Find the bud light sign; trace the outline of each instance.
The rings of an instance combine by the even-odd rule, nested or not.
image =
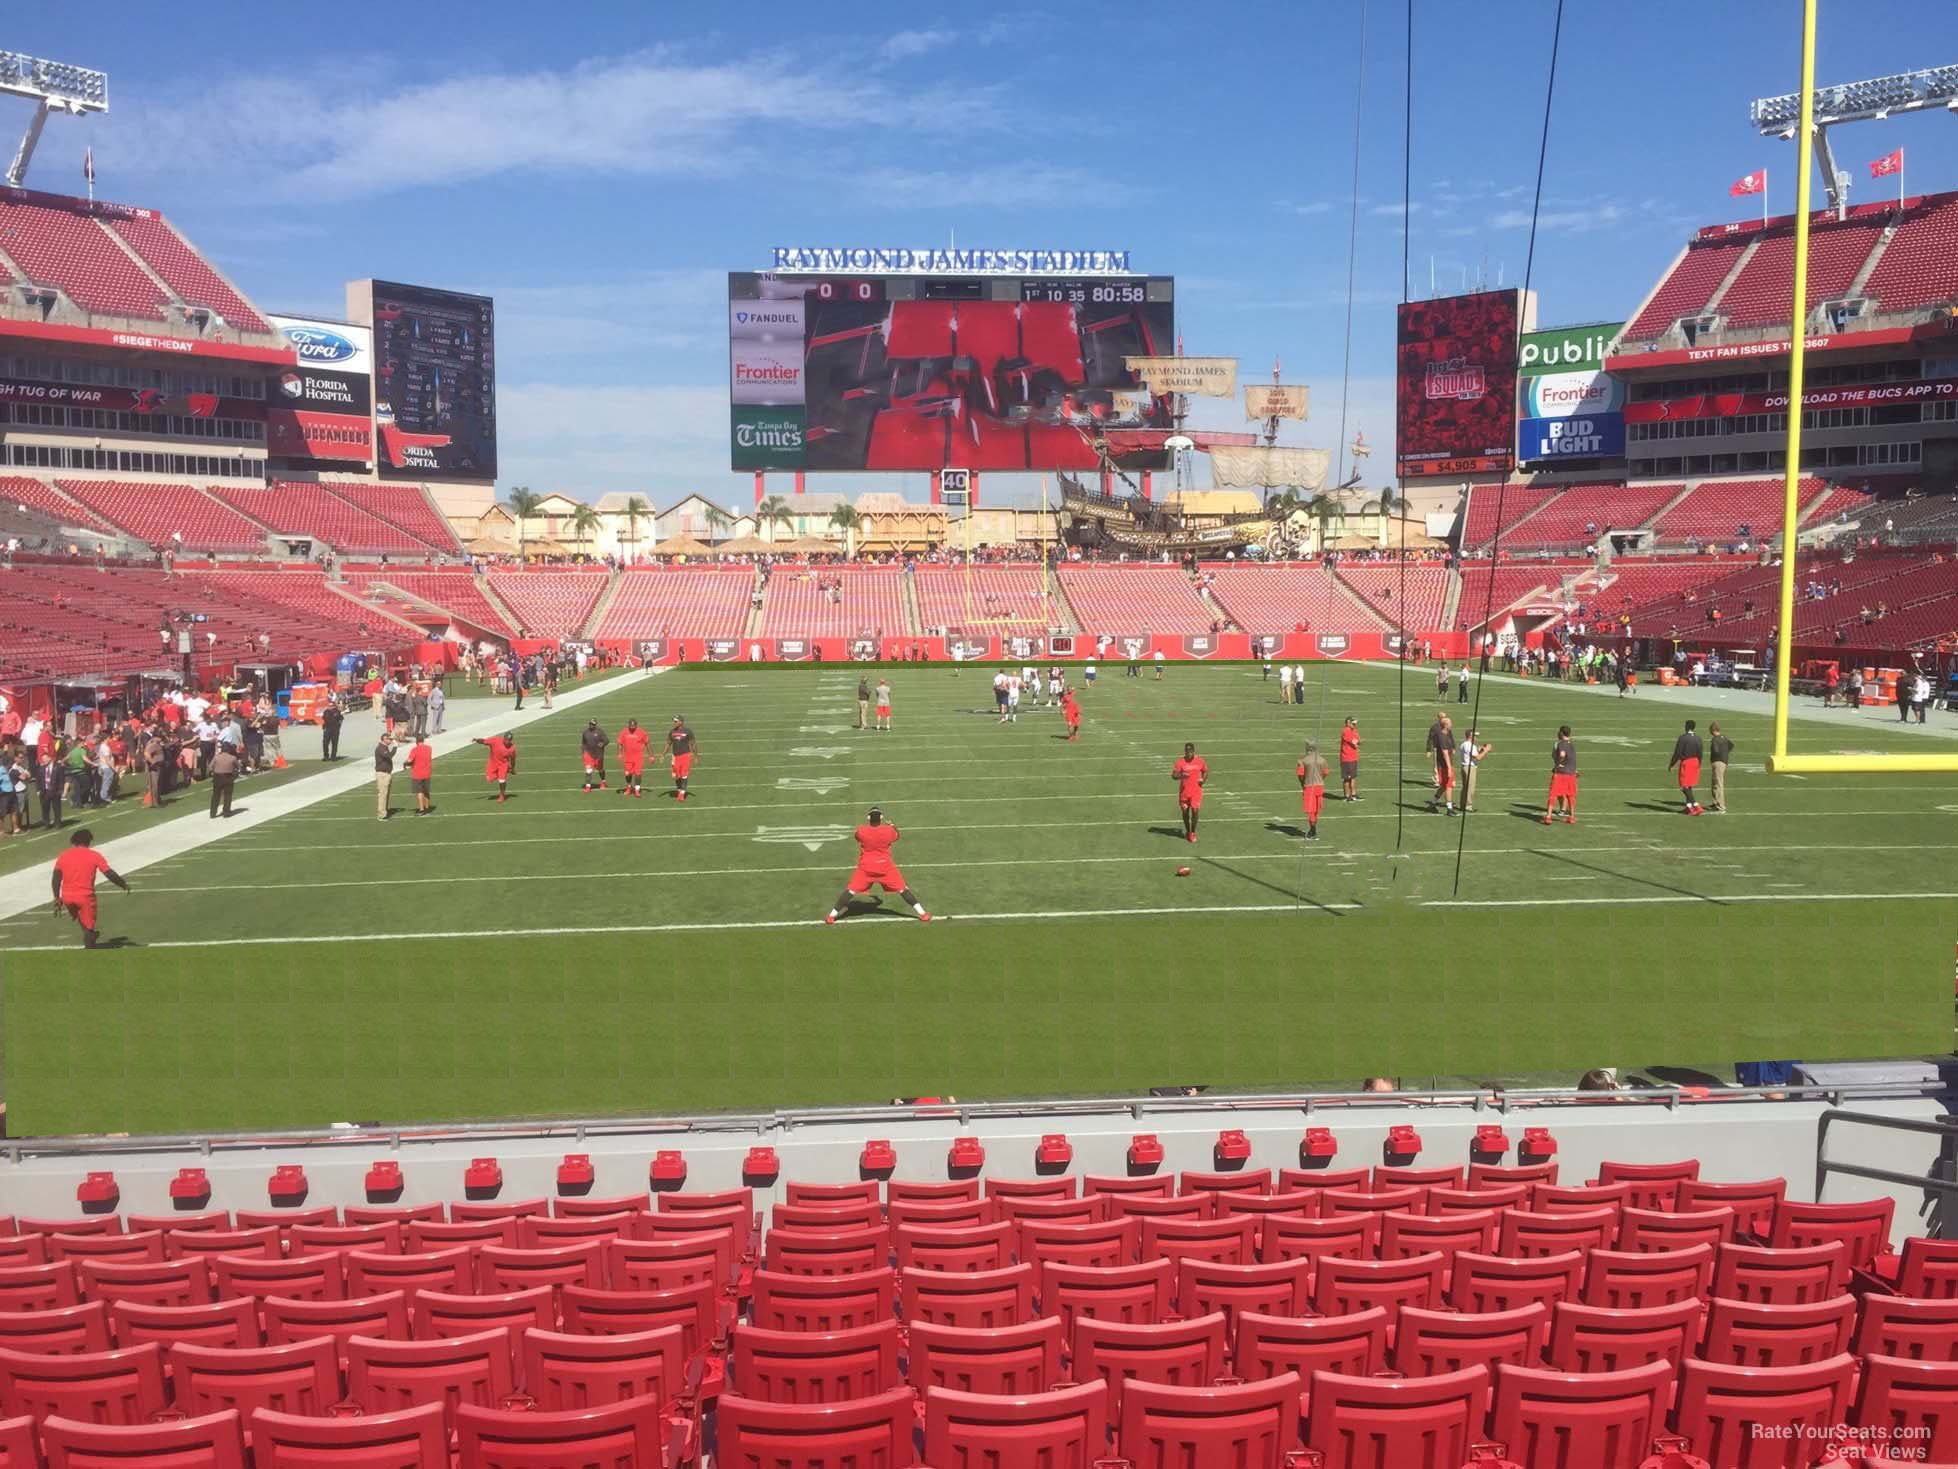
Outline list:
[[[1625,450],[1625,427],[1623,413],[1603,413],[1592,416],[1561,418],[1530,418],[1519,421],[1519,462],[1529,464],[1558,460],[1585,460],[1622,457]]]

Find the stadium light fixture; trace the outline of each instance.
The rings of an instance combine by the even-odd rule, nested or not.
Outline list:
[[[9,187],[23,187],[25,176],[49,114],[57,111],[77,116],[108,111],[108,86],[105,72],[69,63],[58,62],[9,51],[0,51],[0,95],[20,96],[37,104],[4,180]]]
[[[1840,217],[1847,207],[1848,181],[1838,176],[1828,142],[1828,128],[1841,123],[1888,120],[1894,115],[1939,108],[1958,111],[1958,65],[1947,65],[1811,90],[1811,130],[1830,205]],[[1791,140],[1798,136],[1803,96],[1802,92],[1753,100],[1749,110],[1750,121],[1761,135]]]

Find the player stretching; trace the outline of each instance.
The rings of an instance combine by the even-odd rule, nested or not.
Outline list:
[[[688,795],[688,781],[696,752],[697,741],[694,734],[684,721],[684,716],[675,716],[665,744],[665,752],[670,758],[674,783],[674,799],[684,804]]]
[[[1704,807],[1697,801],[1696,790],[1703,754],[1702,742],[1696,731],[1696,721],[1688,719],[1676,743],[1668,768],[1677,768],[1679,785],[1683,800],[1683,815],[1696,816],[1704,813]]]
[[[1552,753],[1552,770],[1543,824],[1552,824],[1561,807],[1566,824],[1575,824],[1575,803],[1577,794],[1578,766],[1570,725],[1560,725]]]
[[[1357,791],[1359,772],[1361,738],[1355,718],[1348,716],[1344,722],[1340,736],[1340,762],[1342,782],[1342,799],[1349,802],[1356,802],[1362,800]]]
[[[1183,756],[1172,766],[1172,778],[1178,785],[1179,803],[1186,839],[1193,844],[1198,840],[1197,828],[1208,769],[1206,760],[1197,755],[1194,743],[1185,743]]]
[[[1081,711],[1074,691],[1070,688],[1065,688],[1060,695],[1061,710],[1067,730],[1067,742],[1074,742],[1078,740],[1081,720]]]
[[[485,770],[485,780],[497,786],[496,802],[506,801],[508,780],[514,772],[516,756],[515,738],[511,731],[501,735],[487,739],[473,739],[472,743],[485,746],[488,751]]]
[[[1303,755],[1296,768],[1302,791],[1302,809],[1308,823],[1306,839],[1318,840],[1317,822],[1322,811],[1325,793],[1325,780],[1329,770],[1328,764],[1319,753],[1316,741],[1307,741]]]
[[[84,949],[97,947],[99,930],[95,883],[98,873],[123,891],[129,892],[129,885],[92,846],[92,833],[85,827],[72,834],[69,848],[54,860],[52,874],[52,895],[56,913],[67,913],[81,927]]]
[[[907,885],[891,856],[891,849],[899,838],[898,828],[885,822],[880,807],[873,806],[867,814],[866,823],[856,829],[854,835],[859,847],[859,859],[847,885],[825,917],[825,923],[832,925],[848,910],[853,896],[868,893],[873,886],[885,892],[894,892],[910,905],[921,921],[929,922],[931,917],[915,894]]]
[[[596,719],[590,719],[581,736],[581,751],[585,775],[583,791],[589,794],[594,788],[594,776],[597,789],[606,789],[605,754],[609,738],[599,725]]]
[[[618,739],[624,780],[620,794],[638,798],[642,797],[641,781],[649,735],[634,718],[628,720]]]

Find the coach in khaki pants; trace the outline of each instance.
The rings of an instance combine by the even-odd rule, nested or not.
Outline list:
[[[1718,721],[1709,725],[1708,755],[1710,764],[1712,809],[1717,813],[1725,813],[1725,784],[1728,767],[1734,746],[1733,741],[1724,735]]]
[[[394,742],[390,734],[384,732],[374,750],[374,778],[377,802],[377,818],[384,821],[389,818],[391,787],[395,754]]]

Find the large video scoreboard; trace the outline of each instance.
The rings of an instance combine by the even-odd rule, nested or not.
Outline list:
[[[1000,471],[1094,470],[1108,430],[1170,430],[1170,402],[1151,397],[1125,361],[1174,352],[1174,281],[1168,277],[837,275],[737,272],[729,276],[731,463],[735,470],[929,471],[952,467]],[[1148,464],[1125,452],[1124,464]]]

